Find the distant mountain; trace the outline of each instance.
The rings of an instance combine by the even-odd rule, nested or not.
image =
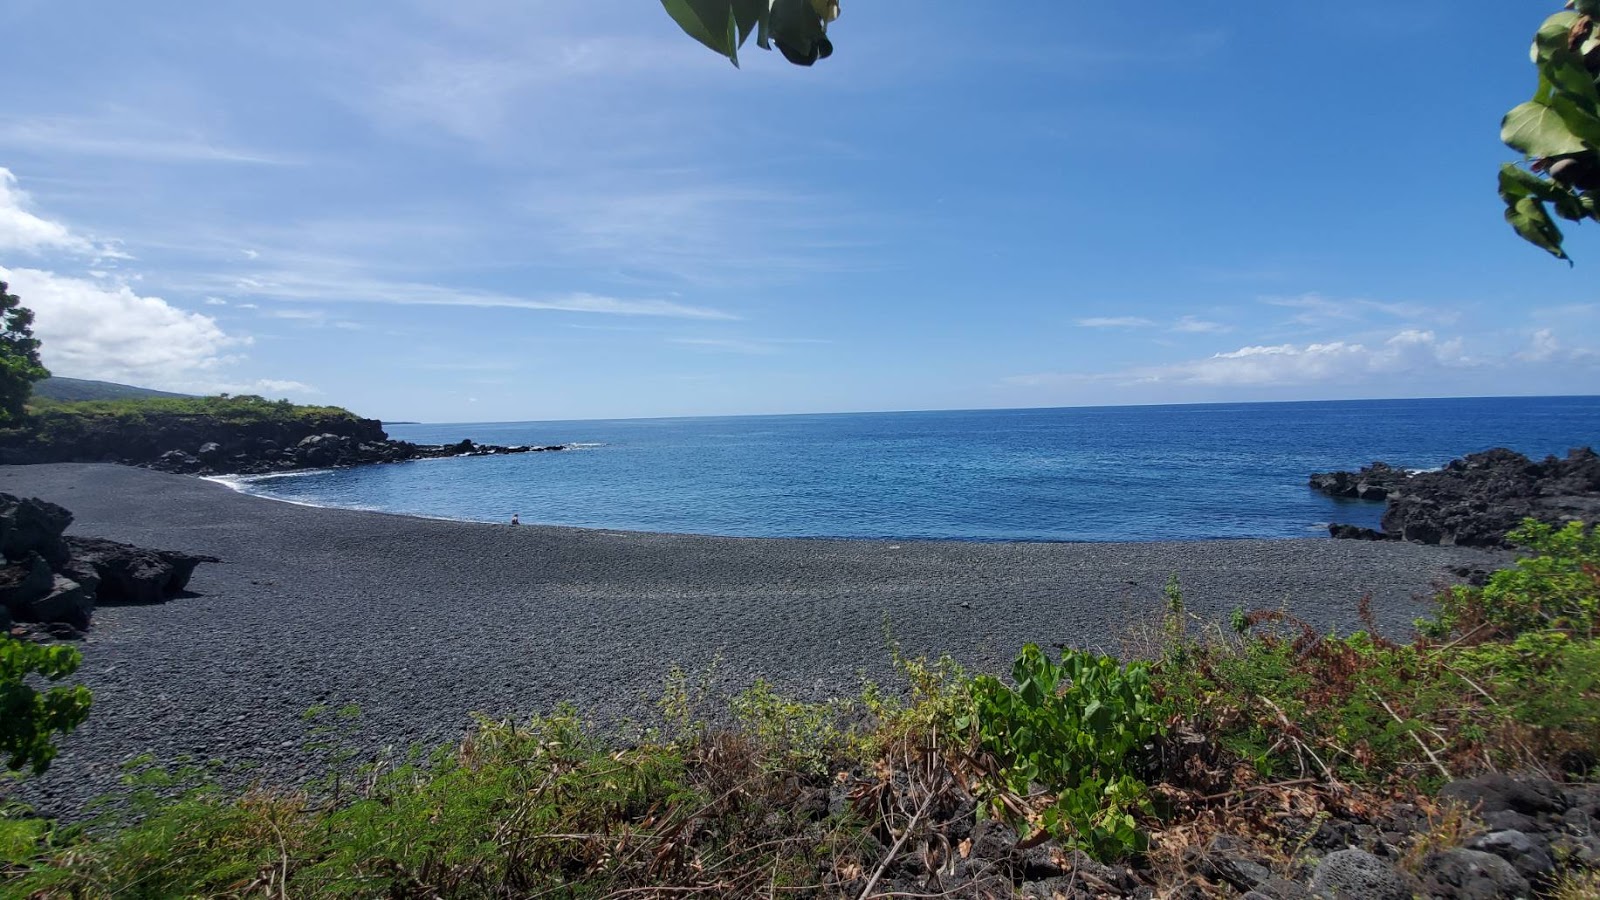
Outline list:
[[[50,377],[36,383],[33,390],[34,396],[63,402],[192,396],[107,382],[61,377]]]

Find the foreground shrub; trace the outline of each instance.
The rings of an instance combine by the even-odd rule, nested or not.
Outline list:
[[[1145,663],[1121,664],[1113,658],[1064,649],[1060,663],[1051,660],[1035,645],[1026,646],[1012,668],[1015,687],[1008,687],[994,677],[981,675],[973,679],[971,715],[957,721],[973,730],[978,751],[989,761],[1000,794],[991,801],[996,813],[1027,809],[1022,801],[1038,785],[1055,796],[1040,814],[1041,828],[1100,859],[1118,858],[1144,849],[1145,841],[1134,814],[1147,811],[1145,783],[1135,776],[1137,759],[1162,728]]]
[[[74,648],[62,645],[46,646],[18,640],[0,632],[0,757],[4,757],[7,768],[14,771],[30,768],[37,774],[46,771],[58,751],[52,742],[55,735],[71,732],[86,719],[91,703],[90,692],[83,686],[56,686],[41,692],[28,682],[31,675],[53,682],[74,674],[81,662],[81,654]]]

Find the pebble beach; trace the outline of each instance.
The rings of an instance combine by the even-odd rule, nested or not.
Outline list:
[[[45,776],[1,788],[50,816],[79,817],[91,799],[117,789],[124,762],[147,752],[159,760],[220,761],[224,781],[295,783],[316,770],[303,713],[316,704],[361,708],[352,744],[358,752],[454,741],[478,715],[524,717],[568,700],[601,723],[648,715],[671,667],[716,672],[719,685],[733,691],[763,676],[788,693],[814,698],[855,692],[864,677],[893,681],[886,632],[909,654],[950,655],[969,667],[1002,672],[1024,642],[1121,651],[1130,632],[1160,615],[1163,585],[1176,574],[1191,614],[1221,623],[1234,608],[1280,608],[1320,629],[1355,629],[1360,600],[1369,596],[1378,625],[1401,638],[1453,566],[1491,566],[1503,557],[1471,549],[1319,539],[1133,543],[908,542],[731,538],[470,523],[303,506],[240,494],[219,483],[121,466],[64,464],[0,468],[0,491],[61,503],[77,516],[68,533],[220,557],[196,571],[188,595],[163,605],[102,607],[85,642],[80,679],[94,692],[95,708]]]

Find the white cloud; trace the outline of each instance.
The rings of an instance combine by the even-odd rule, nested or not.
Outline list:
[[[1550,329],[1540,329],[1531,336],[1529,347],[1517,354],[1517,358],[1531,362],[1547,362],[1556,358],[1561,352],[1561,344]]]
[[[1222,386],[1266,386],[1315,384],[1470,365],[1459,340],[1439,341],[1432,331],[1405,330],[1376,347],[1340,341],[1303,345],[1251,346],[1216,354],[1210,358],[1171,365],[1128,371],[1129,381]]]
[[[272,379],[260,379],[252,381],[239,383],[225,382],[206,388],[206,392],[221,392],[233,394],[253,394],[273,398],[294,394],[304,395],[322,393],[319,389],[313,386],[299,381]]]
[[[250,341],[227,335],[211,317],[178,309],[159,297],[141,296],[124,284],[69,277],[38,269],[0,267],[0,274],[36,315],[35,334],[42,340],[42,361],[58,374],[190,391],[211,377],[206,374],[228,361],[227,350]]]
[[[228,305],[228,301],[215,297],[207,297],[205,300],[206,305],[217,306],[224,306]]]
[[[1201,334],[1224,333],[1233,330],[1231,326],[1216,322],[1205,320],[1195,316],[1189,315],[1182,317],[1171,327],[1171,331],[1181,333]]]
[[[1090,328],[1138,328],[1151,327],[1155,325],[1154,321],[1140,317],[1090,317],[1079,319],[1076,323],[1079,327]]]
[[[1296,345],[1248,346],[1200,359],[1159,366],[1138,367],[1111,373],[1073,374],[1043,373],[1009,377],[1004,382],[1017,386],[1032,387],[1093,383],[1186,385],[1212,387],[1272,387],[1354,383],[1380,376],[1389,377],[1479,366],[1482,362],[1465,355],[1461,339],[1440,340],[1432,331],[1403,330],[1377,346],[1341,341]]]
[[[47,250],[62,250],[78,254],[90,254],[96,250],[88,240],[74,234],[63,224],[40,217],[29,211],[31,204],[29,195],[19,188],[16,176],[8,168],[0,167],[0,250],[37,254]]]

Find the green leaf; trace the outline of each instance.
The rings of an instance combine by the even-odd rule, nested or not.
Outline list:
[[[1570,95],[1576,100],[1588,104],[1591,108],[1600,101],[1600,94],[1595,85],[1594,78],[1575,54],[1564,48],[1553,53],[1548,61],[1541,66],[1541,73],[1553,83],[1559,93]]]
[[[1504,164],[1501,169],[1499,179],[1499,194],[1509,206],[1524,197],[1533,197],[1552,204],[1559,216],[1574,221],[1580,221],[1589,215],[1577,194],[1562,185],[1511,164]]]
[[[1564,11],[1551,16],[1542,24],[1535,38],[1530,55],[1532,60],[1536,64],[1558,49],[1563,51],[1568,49],[1568,39],[1573,26],[1581,15],[1571,11]]]
[[[1560,259],[1571,261],[1562,248],[1564,236],[1549,215],[1541,201],[1534,197],[1523,197],[1508,206],[1505,215],[1507,220],[1524,239],[1540,247]]]
[[[1573,135],[1559,114],[1552,107],[1528,101],[1513,109],[1503,120],[1501,137],[1506,144],[1532,158],[1540,158],[1581,153],[1588,149],[1582,141]]]
[[[1596,116],[1593,105],[1584,103],[1568,94],[1558,93],[1551,101],[1551,107],[1560,117],[1563,124],[1572,135],[1587,145],[1586,150],[1594,150],[1600,147],[1600,117]]]
[[[728,58],[737,66],[738,29],[731,0],[662,0],[664,8],[687,34],[711,49]]]
[[[732,10],[738,29],[737,43],[741,48],[753,31],[765,32],[770,15],[770,0],[733,0]]]
[[[1582,15],[1600,18],[1600,0],[1576,0],[1576,5],[1577,14]]]

